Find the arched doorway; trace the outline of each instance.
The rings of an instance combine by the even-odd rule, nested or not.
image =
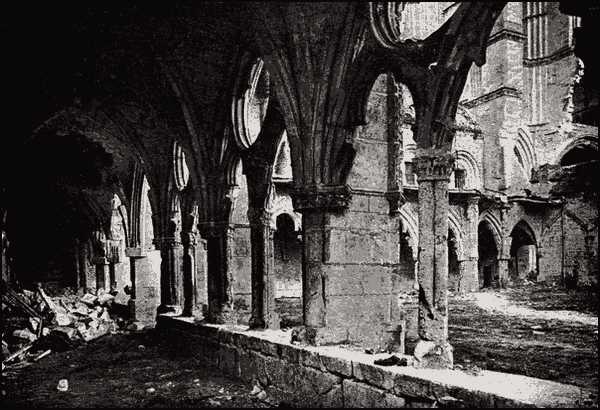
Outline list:
[[[529,225],[525,221],[521,220],[514,227],[510,235],[512,239],[510,252],[511,258],[511,262],[509,266],[509,278],[514,281],[520,281],[525,279],[534,280],[538,277],[536,238],[533,231]]]
[[[493,229],[489,223],[484,220],[479,223],[478,230],[478,260],[479,282],[481,288],[485,288],[492,287],[498,274],[498,255],[499,251],[497,242],[494,236]]]
[[[286,213],[282,213],[276,217],[276,230],[273,237],[274,243],[275,277],[275,295],[276,309],[281,320],[280,327],[289,327],[301,325],[303,321],[302,298],[302,241],[298,231],[296,231],[294,221],[292,217]]]

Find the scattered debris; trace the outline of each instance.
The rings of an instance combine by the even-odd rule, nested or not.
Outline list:
[[[399,357],[395,355],[392,355],[384,359],[376,359],[374,362],[375,365],[388,366],[392,366],[396,365],[401,366],[408,366],[408,359],[405,357]]]
[[[63,392],[64,392],[68,391],[69,385],[69,384],[67,379],[60,379],[57,386],[57,390]]]
[[[257,394],[256,397],[260,400],[265,400],[267,397],[267,393],[263,390]]]
[[[48,355],[53,351],[49,349],[48,349],[34,358],[33,361],[37,361]]]
[[[83,342],[88,342],[115,331],[117,327],[109,312],[115,296],[101,289],[95,294],[89,291],[82,296],[67,288],[62,290],[62,294],[52,297],[48,295],[40,283],[36,284],[35,290],[21,289],[12,289],[2,280],[2,348],[3,366],[15,367],[19,361],[37,361],[54,351],[59,352],[72,349]],[[32,351],[25,355],[28,350]]]

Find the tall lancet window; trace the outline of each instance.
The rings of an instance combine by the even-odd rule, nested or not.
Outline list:
[[[529,101],[531,117],[530,119],[532,123],[540,123],[544,121],[544,111],[543,107],[544,97],[544,90],[546,82],[547,72],[547,66],[540,64],[535,64],[535,61],[548,55],[548,27],[547,2],[523,2],[523,22],[526,38],[524,45],[524,53],[526,60],[530,60],[533,64],[530,65],[530,77],[531,91],[529,97]]]

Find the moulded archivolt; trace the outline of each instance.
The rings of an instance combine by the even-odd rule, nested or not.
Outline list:
[[[370,21],[374,35],[383,46],[390,48],[410,40],[415,41],[424,40],[441,27],[452,15],[457,8],[458,2],[370,2]]]
[[[186,162],[185,158],[185,154],[182,148],[178,143],[174,143],[173,152],[173,164],[174,178],[177,189],[181,191],[187,186],[189,179],[190,174]]]
[[[242,77],[238,80],[232,105],[232,118],[235,138],[236,142],[241,149],[248,149],[256,141],[266,114],[269,101],[270,83],[268,71],[264,67],[264,63],[260,58],[256,58],[242,73]]]

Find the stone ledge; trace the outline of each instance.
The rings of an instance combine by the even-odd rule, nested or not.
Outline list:
[[[372,355],[331,346],[296,346],[289,342],[290,334],[279,330],[248,330],[244,327],[195,323],[187,318],[159,315],[157,326],[165,335],[177,337],[180,343],[186,335],[198,342],[193,346],[187,346],[189,350],[199,349],[201,358],[217,357],[216,363],[224,372],[248,381],[257,380],[266,387],[287,393],[296,403],[343,405],[347,407],[366,405],[379,400],[378,406],[398,406],[415,403],[449,403],[469,407],[575,407],[583,392],[579,387],[518,375],[488,371],[484,371],[477,375],[471,375],[459,370],[423,369],[395,366],[386,367],[374,365],[374,360],[387,354]]]

